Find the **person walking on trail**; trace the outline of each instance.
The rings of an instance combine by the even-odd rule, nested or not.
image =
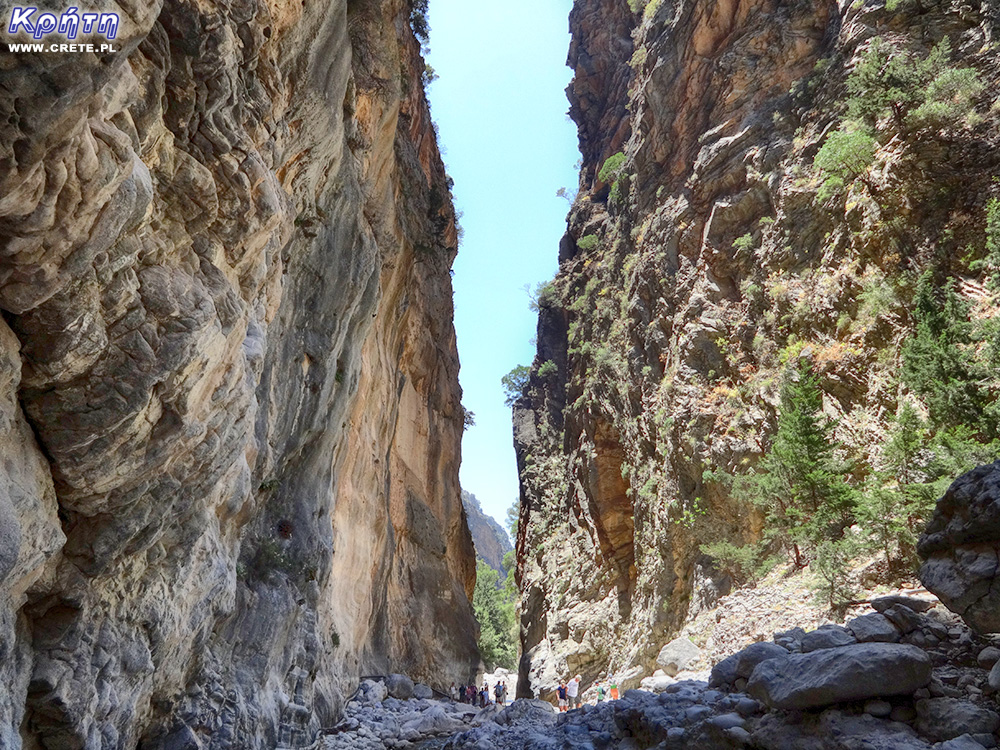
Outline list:
[[[504,706],[503,689],[501,684],[498,680],[494,687],[494,692],[495,700],[498,706]]]
[[[568,682],[567,687],[568,709],[572,710],[580,708],[580,700],[579,696],[580,684],[582,677],[578,674]]]
[[[557,688],[558,704],[559,712],[567,712],[567,687],[565,683],[561,683]]]
[[[605,694],[605,689],[603,683],[599,683],[597,687],[597,703],[604,703],[606,695]]]
[[[458,690],[459,702],[464,704],[466,701],[466,692],[467,690],[465,685],[463,683]]]
[[[616,680],[613,677],[610,683],[610,699],[613,701],[617,701],[619,698],[619,692]]]
[[[454,682],[452,682],[449,691],[449,695],[453,703],[454,702],[458,702],[459,694],[458,688]]]
[[[505,704],[508,696],[508,689],[505,680],[502,683],[502,704],[506,705]]]

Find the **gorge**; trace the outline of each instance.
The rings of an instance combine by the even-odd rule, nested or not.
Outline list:
[[[455,209],[425,91],[426,0],[107,0],[100,9],[120,17],[113,53],[4,52],[0,60],[0,681],[0,750],[197,750],[299,748],[698,748],[971,750],[997,746],[1000,645],[996,593],[1000,531],[997,476],[1000,252],[998,10],[990,0],[576,0],[570,15],[570,114],[578,128],[582,167],[555,278],[538,290],[537,356],[511,396],[521,498],[515,547],[520,600],[519,702],[478,712],[438,698],[483,674],[472,602],[477,564],[458,476],[462,436],[471,416],[462,404],[450,271],[460,243]],[[723,610],[758,583],[771,555],[794,577],[808,565],[841,623],[764,633],[700,672],[665,647],[701,615],[722,629]],[[622,697],[557,716],[548,705],[560,682],[580,673],[590,703],[600,682]],[[845,601],[847,578],[897,582],[917,566],[928,590]],[[502,563],[503,531],[478,518],[492,548],[482,553]],[[803,501],[798,459],[814,493]]]

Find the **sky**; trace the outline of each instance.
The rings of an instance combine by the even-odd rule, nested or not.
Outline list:
[[[500,378],[517,365],[532,363],[537,315],[530,311],[526,288],[552,278],[557,270],[558,243],[566,227],[567,201],[555,195],[560,186],[576,191],[577,129],[565,114],[569,106],[564,92],[572,74],[565,64],[569,45],[568,18],[573,0],[510,0],[500,3],[460,0],[429,0],[430,54],[426,57],[439,77],[428,88],[433,117],[438,126],[445,164],[455,183],[453,194],[465,233],[454,268],[456,322],[464,407],[474,412],[476,424],[463,435],[462,487],[478,497],[485,511],[503,524],[506,511],[519,496],[516,463],[512,443],[511,410],[505,404]]]

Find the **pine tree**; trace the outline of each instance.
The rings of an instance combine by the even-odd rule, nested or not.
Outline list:
[[[995,400],[985,385],[995,380],[977,358],[977,332],[970,318],[970,307],[957,293],[951,278],[941,290],[936,288],[929,271],[921,278],[916,291],[913,315],[916,323],[914,336],[904,345],[902,376],[904,381],[927,405],[932,426],[936,428],[965,425],[980,433],[983,438],[994,438],[997,433]]]
[[[844,477],[850,467],[835,457],[836,443],[833,437],[833,422],[822,413],[822,394],[809,365],[802,361],[787,377],[781,391],[777,431],[770,450],[751,474],[738,478],[734,486],[737,495],[765,508],[768,538],[791,548],[797,566],[804,566],[803,549],[814,549],[821,540],[838,538],[850,520],[854,504],[854,494]]]

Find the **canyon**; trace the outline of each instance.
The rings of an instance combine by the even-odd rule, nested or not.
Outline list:
[[[995,590],[999,536],[995,376],[942,394],[914,383],[938,301],[960,320],[950,348],[995,367],[1000,254],[998,12],[992,3],[961,0],[576,0],[570,15],[570,113],[578,128],[582,167],[555,278],[538,290],[537,355],[512,410],[520,494],[516,544],[521,656],[515,705],[471,711],[434,694],[479,676],[472,525],[492,566],[503,563],[506,535],[458,485],[462,433],[471,417],[461,403],[450,269],[460,244],[455,209],[426,95],[427,2],[404,0],[114,0],[120,21],[113,53],[6,52],[0,59],[0,673],[0,749],[262,750],[319,747],[638,748],[896,748],[964,750],[997,745],[1000,641]],[[770,510],[741,496],[738,483],[765,463],[787,416],[789,385],[812,379],[846,483],[903,485],[885,469],[905,415],[927,441],[910,450],[921,504],[895,532],[931,595],[859,599],[845,624],[770,633],[700,673],[685,673],[660,650],[700,616],[716,618],[747,581],[705,546],[766,544]],[[556,717],[548,704],[559,682],[579,672],[588,691],[614,681],[623,698]],[[860,536],[863,519],[838,517],[823,533]]]
[[[436,684],[470,678],[479,662],[471,604],[476,567],[457,482],[463,420],[448,271],[458,247],[454,211],[423,89],[424,68],[410,4],[401,0],[315,3],[262,0],[121,2],[107,4],[121,17],[113,54],[5,53],[0,64],[0,277],[3,465],[0,469],[0,680],[0,748],[264,748],[309,746],[338,716],[361,675],[403,671]]]

